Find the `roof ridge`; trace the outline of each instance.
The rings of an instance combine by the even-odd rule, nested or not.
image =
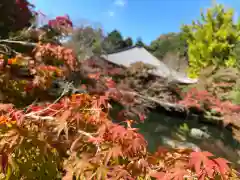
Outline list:
[[[135,46],[132,46],[124,48],[117,50],[116,50],[112,52],[107,53],[107,55],[113,54],[125,51],[136,48],[143,48],[143,47],[137,45],[133,45]],[[145,49],[146,48],[144,48],[144,49]]]

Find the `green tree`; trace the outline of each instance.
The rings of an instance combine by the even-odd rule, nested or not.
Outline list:
[[[104,41],[105,44],[104,47],[107,52],[116,51],[114,50],[119,50],[125,47],[125,44],[123,38],[121,34],[118,30],[114,30],[108,34]]]
[[[129,47],[133,46],[133,43],[132,38],[129,37],[124,40],[125,47]]]
[[[137,39],[137,40],[135,44],[135,45],[140,47],[144,47],[145,45],[140,37],[138,38]]]
[[[182,33],[167,33],[169,34],[164,34],[160,36],[160,37],[150,43],[149,49],[157,58],[161,60],[165,57],[167,53],[178,54],[181,56],[184,56],[186,47],[186,42],[182,37]]]
[[[102,45],[104,38],[103,31],[100,29],[94,29],[93,27],[89,26],[85,27],[83,27],[75,29],[75,30],[70,38],[70,39],[66,44],[66,46],[72,48],[78,55],[79,59],[84,59],[95,54],[100,54],[104,52]]]
[[[206,14],[201,13],[201,20],[193,22],[192,25],[184,25],[182,29],[187,40],[188,47],[189,65],[189,75],[192,77],[198,77],[201,70],[209,66],[214,65],[217,69],[219,66],[228,67],[232,67],[237,66],[237,61],[236,54],[234,51],[236,45],[239,39],[240,32],[239,29],[239,25],[235,25],[233,21],[233,17],[234,13],[233,9],[225,9],[223,5],[218,4],[211,8],[207,10]]]

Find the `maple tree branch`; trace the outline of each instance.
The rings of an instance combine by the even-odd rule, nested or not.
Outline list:
[[[84,131],[80,130],[78,130],[78,133],[87,137],[90,139],[96,139],[93,135]],[[70,148],[70,151],[73,151],[74,148],[77,143],[81,138],[81,136],[77,138],[72,144]],[[97,148],[97,149],[96,153],[100,152],[100,146],[98,142],[95,143],[95,144]]]
[[[97,139],[89,133],[86,132],[81,130],[78,130],[78,134],[79,133],[86,136],[90,139]],[[100,152],[101,148],[100,150],[100,145],[97,141],[95,144],[97,148],[97,149],[96,153]]]
[[[162,101],[152,97],[146,96],[140,94],[135,92],[127,91],[120,90],[120,92],[124,93],[128,93],[134,96],[136,96],[140,97],[140,98],[145,100],[154,102],[154,103],[158,104],[163,107],[167,109],[171,109],[172,108],[176,110],[181,112],[186,111],[188,112],[188,109],[184,106],[180,104],[165,102],[167,101]]]
[[[29,113],[29,117],[30,116],[34,115],[39,114],[47,110],[48,110],[62,98],[69,90],[69,89],[72,84],[70,83],[68,83],[66,87],[64,89],[60,96],[51,104],[44,109],[42,109],[42,110]]]
[[[102,111],[102,108],[82,108],[84,109],[80,109],[83,111]]]
[[[78,134],[79,133],[86,136],[90,138],[95,138],[95,137],[91,135],[91,134],[81,130],[78,130]]]
[[[34,43],[25,41],[18,41],[6,39],[4,40],[0,40],[0,43],[5,43],[18,44],[30,46],[36,46],[37,44],[38,43]]]
[[[28,118],[32,118],[36,120],[52,120],[50,121],[55,120],[55,118],[50,116],[39,116],[29,113],[30,114],[25,114],[25,117]]]

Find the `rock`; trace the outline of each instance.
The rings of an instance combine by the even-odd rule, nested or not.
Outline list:
[[[161,139],[164,145],[166,145],[172,148],[185,149],[193,149],[195,151],[200,151],[201,149],[196,145],[192,143],[186,142],[182,142],[171,139],[167,137],[161,136]]]
[[[200,129],[194,128],[193,127],[190,131],[189,135],[194,138],[198,139],[202,139],[205,138],[207,139],[211,136],[209,134],[205,132]]]

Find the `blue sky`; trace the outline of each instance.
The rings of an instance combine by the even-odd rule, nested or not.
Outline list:
[[[50,18],[60,15],[68,14],[76,25],[90,23],[96,26],[100,26],[107,32],[117,28],[125,38],[129,36],[136,40],[137,37],[141,37],[144,42],[148,44],[155,39],[161,34],[169,32],[178,32],[182,24],[188,24],[199,17],[200,13],[200,8],[206,8],[210,6],[212,1],[210,0],[31,0],[29,1],[36,5],[36,9],[46,14]],[[222,3],[229,7],[234,7],[236,11],[240,10],[240,0],[220,0],[216,1]]]

